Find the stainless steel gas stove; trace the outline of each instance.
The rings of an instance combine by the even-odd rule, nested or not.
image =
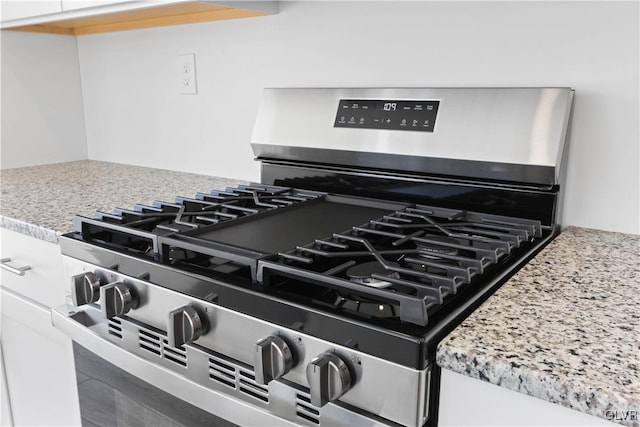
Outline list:
[[[397,425],[416,427],[436,424],[439,371],[434,361],[436,343],[557,234],[562,185],[561,165],[574,91],[564,88],[426,89],[350,89],[266,89],[252,135],[252,147],[262,166],[262,182],[103,213],[75,218],[74,232],[62,237],[61,246],[69,279],[70,305],[52,311],[54,325],[106,360],[201,409],[231,423],[261,425],[285,424],[346,426]]]

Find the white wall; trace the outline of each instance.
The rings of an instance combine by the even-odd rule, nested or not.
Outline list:
[[[640,233],[639,68],[639,2],[447,2],[282,2],[280,14],[273,16],[78,37],[78,44],[90,158],[256,180],[259,172],[248,143],[262,87],[298,86],[572,86],[576,93],[563,224]],[[175,83],[175,55],[195,52],[199,94],[195,96],[178,95]]]
[[[0,34],[1,46],[1,129],[0,168],[10,168],[83,159],[87,158],[87,150],[76,38],[69,36],[6,31]]]

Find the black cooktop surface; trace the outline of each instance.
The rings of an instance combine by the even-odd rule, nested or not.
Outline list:
[[[182,233],[180,237],[187,236],[212,242],[229,245],[231,251],[235,248],[246,249],[266,254],[277,254],[310,241],[328,236],[336,232],[358,225],[367,223],[370,219],[384,216],[404,207],[407,204],[380,202],[352,197],[343,197],[331,195],[325,195],[304,202],[298,203],[231,221],[196,229]]]
[[[553,230],[541,226],[539,221],[407,203],[402,203],[255,184],[211,193],[198,193],[195,198],[178,197],[174,203],[156,202],[151,206],[137,205],[132,209],[117,209],[112,213],[97,213],[94,218],[75,217],[75,232],[60,240],[64,254],[121,272],[198,298],[213,299],[217,304],[272,322],[370,352],[410,366],[424,366],[427,338],[454,324],[447,318],[455,316],[484,290],[494,288],[552,235]]]

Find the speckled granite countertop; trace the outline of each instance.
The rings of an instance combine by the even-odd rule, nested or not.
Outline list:
[[[436,361],[441,367],[599,417],[609,419],[635,413],[637,419],[611,420],[630,426],[640,426],[640,296],[640,236],[569,227],[536,257],[517,273],[477,310],[439,344]]]
[[[505,284],[485,303],[439,344],[436,362],[444,368],[603,418],[609,414],[630,411],[640,414],[640,236],[570,227]],[[154,200],[174,201],[175,196],[193,196],[196,192],[235,186],[243,182],[222,178],[94,161],[78,161],[0,171],[0,226],[55,243],[60,234],[72,231],[72,219],[75,214],[90,216],[97,210],[110,211],[117,207],[130,208],[136,203],[150,203]],[[640,426],[638,419],[621,421],[628,426]]]
[[[57,243],[60,234],[72,231],[72,218],[76,214],[92,217],[95,211],[111,212],[115,208],[130,208],[136,203],[148,204],[154,200],[173,201],[176,196],[192,197],[197,192],[208,192],[214,189],[223,189],[228,186],[235,186],[243,182],[224,178],[87,160],[4,170],[0,171],[0,227],[20,232],[44,240]]]

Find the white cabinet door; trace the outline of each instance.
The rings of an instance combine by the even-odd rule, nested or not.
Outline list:
[[[438,425],[443,427],[454,426],[513,426],[614,426],[618,425],[609,421],[559,405],[483,381],[471,378],[442,368]]]
[[[15,426],[71,426],[80,425],[80,414],[72,346],[71,340],[52,327],[50,309],[6,289],[1,289],[2,315],[2,351],[4,358],[6,379],[13,422]]]
[[[27,18],[60,12],[62,11],[62,5],[60,0],[48,0],[32,1],[27,0],[23,1],[0,1],[0,15],[2,22],[17,19]]]
[[[7,386],[4,365],[4,361],[1,343],[1,338],[0,341],[0,396],[1,400],[0,413],[0,425],[5,426],[12,426],[13,424]],[[1,331],[1,324],[0,329]]]

